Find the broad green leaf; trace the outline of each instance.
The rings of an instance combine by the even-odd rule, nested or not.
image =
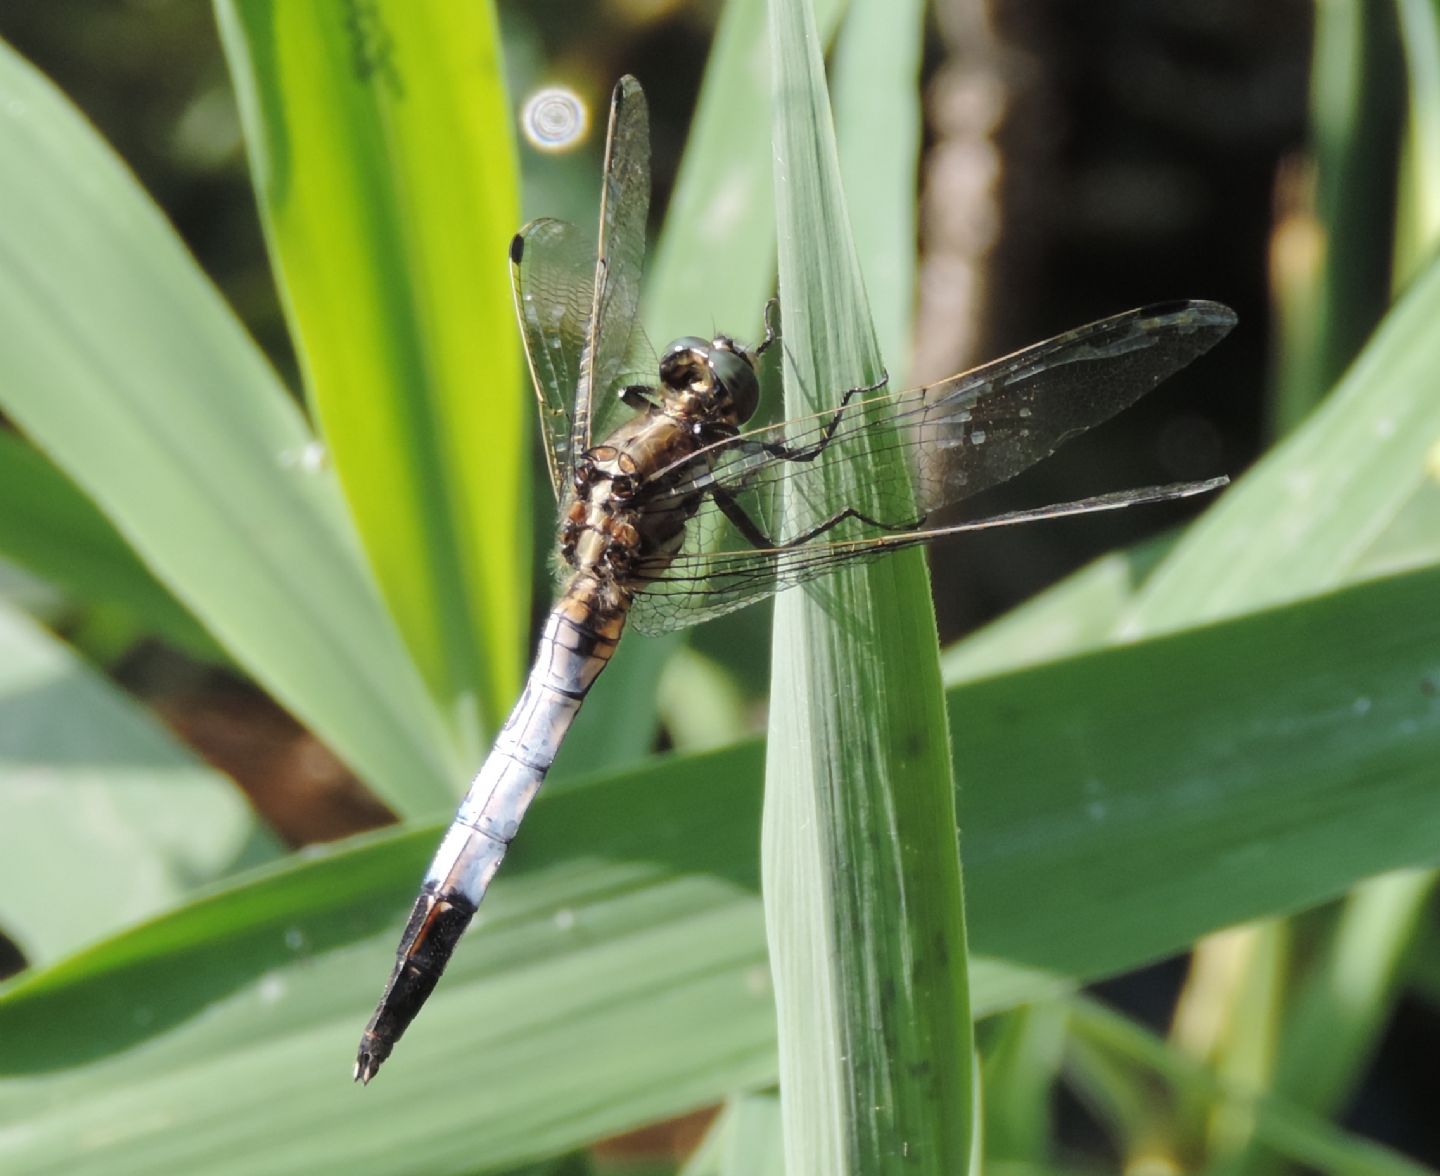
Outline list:
[[[954,795],[931,604],[922,555],[913,552],[831,576],[814,593],[784,593],[776,603],[763,851],[767,933],[776,988],[787,1169],[801,1173],[963,1172],[971,1153],[971,1039]],[[787,417],[833,409],[843,389],[875,381],[882,369],[848,222],[817,34],[807,3],[774,0],[769,7],[773,70],[773,128]],[[786,499],[785,524],[797,533],[847,503],[874,517],[909,517],[916,510],[906,495],[882,500],[841,463],[824,461],[810,475],[821,485]],[[909,35],[876,37],[873,52],[899,61],[876,66],[883,77],[914,62]],[[900,460],[877,444],[868,461]]]
[[[25,1172],[42,1156],[75,1171],[476,1172],[557,1154],[592,1138],[774,1079],[773,1023],[751,856],[746,877],[731,866],[733,813],[731,763],[719,756],[706,787],[675,791],[678,842],[654,850],[633,814],[665,779],[664,771],[613,780],[621,790],[584,788],[547,798],[563,852],[542,837],[517,846],[504,874],[510,894],[491,896],[477,920],[487,936],[470,938],[382,1078],[363,1090],[349,1081],[354,1045],[394,949],[394,928],[438,833],[431,827],[394,835],[270,875],[242,892],[218,895],[36,978],[1,1000],[0,1168]],[[758,815],[758,754],[751,747],[749,807],[751,844]],[[79,1108],[97,1131],[74,1129]],[[583,858],[570,852],[579,840],[593,847]],[[723,1033],[722,1061],[709,1053]]]
[[[0,931],[13,940],[33,967],[44,966],[94,940],[176,905],[201,885],[279,852],[231,781],[202,764],[171,739],[146,712],[74,655],[66,646],[18,612],[0,604],[0,846]]]
[[[705,756],[664,758],[540,800],[438,991],[378,1081],[359,1091],[347,1078],[354,1047],[438,827],[388,832],[201,901],[15,985],[0,998],[0,1164],[7,1172],[321,1171],[482,1171],[561,1153],[596,1137],[774,1082],[778,1072],[758,884],[761,748],[749,744]],[[1439,570],[1364,585],[1276,610],[967,685],[948,694],[970,776],[959,800],[966,838],[976,1008],[989,1012],[1162,957],[1225,925],[1313,906],[1379,871],[1440,861],[1440,801],[1432,782],[1440,747]]]
[[[261,210],[311,402],[378,582],[405,640],[462,747],[474,758],[483,732],[496,729],[518,687],[521,648],[528,621],[528,419],[534,408],[525,394],[509,286],[507,245],[519,224],[517,166],[494,14],[488,2],[457,6],[387,0],[361,6],[220,0],[217,9],[240,102]]]
[[[402,809],[431,811],[451,795],[456,774],[450,743],[358,559],[333,483],[304,466],[311,435],[273,373],[130,174],[53,86],[6,47],[0,47],[0,155],[10,180],[0,191],[0,407],[107,515],[154,573],[242,665],[335,749],[366,782]]]
[[[221,657],[208,634],[154,577],[91,501],[44,457],[12,433],[0,432],[0,503],[0,551],[82,603],[118,603],[157,632],[199,656]]]

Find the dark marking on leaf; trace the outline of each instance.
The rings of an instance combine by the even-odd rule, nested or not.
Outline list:
[[[402,100],[405,96],[405,88],[394,59],[394,39],[381,17],[377,0],[344,0],[344,26],[349,41],[352,69],[357,80],[367,84],[375,80],[388,89],[393,97]]]

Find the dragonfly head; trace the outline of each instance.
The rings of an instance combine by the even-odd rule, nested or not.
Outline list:
[[[683,413],[701,415],[708,421],[741,424],[748,420],[758,407],[759,388],[753,355],[729,337],[721,335],[709,342],[697,337],[682,337],[672,342],[661,357],[659,371],[662,390],[667,400]]]

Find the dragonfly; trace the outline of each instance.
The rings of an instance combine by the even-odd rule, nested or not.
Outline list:
[[[724,334],[673,340],[651,366],[649,382],[631,382],[650,186],[648,109],[640,85],[627,75],[614,88],[607,132],[598,242],[567,222],[541,218],[522,228],[509,247],[514,301],[540,411],[548,470],[558,506],[559,595],[545,623],[526,685],[442,839],[405,926],[391,975],[360,1043],[353,1076],[368,1084],[432,992],[498,869],[584,700],[628,626],[653,635],[697,624],[849,565],[960,532],[1184,497],[1216,489],[1227,479],[1136,489],[946,526],[929,525],[932,513],[1010,478],[1129,405],[1219,341],[1237,321],[1229,307],[1204,300],[1153,305],[1100,320],[932,385],[894,393],[882,382],[848,389],[826,413],[748,429],[760,402],[759,361],[778,338],[768,306],[764,339],[753,349]],[[824,500],[833,474],[849,462],[862,485],[895,491],[889,517],[866,503]],[[876,472],[876,459],[900,449],[908,459],[894,476]],[[796,525],[795,502],[809,503],[809,520]]]

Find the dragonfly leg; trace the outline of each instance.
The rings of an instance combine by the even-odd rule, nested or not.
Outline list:
[[[774,315],[779,306],[778,298],[773,297],[767,301],[764,311],[765,338],[755,349],[753,355],[758,358],[778,339],[779,335],[774,323]]]
[[[880,378],[872,384],[850,388],[844,395],[836,412],[823,429],[820,437],[813,445],[791,448],[779,442],[763,443],[759,446],[763,451],[783,460],[801,462],[811,462],[828,448],[840,423],[852,400],[857,396],[878,391],[888,383],[888,373],[882,371]]]
[[[917,530],[925,524],[927,516],[923,514],[916,519],[900,523],[888,523],[871,517],[851,507],[847,507],[799,535],[783,541],[776,540],[765,534],[735,498],[724,487],[713,486],[711,492],[718,508],[747,541],[758,549],[776,549],[797,547],[829,531],[848,519],[853,519],[887,532],[899,532]]]
[[[636,410],[654,407],[653,395],[654,390],[650,385],[632,384],[621,388],[618,393],[619,398],[629,407]]]

